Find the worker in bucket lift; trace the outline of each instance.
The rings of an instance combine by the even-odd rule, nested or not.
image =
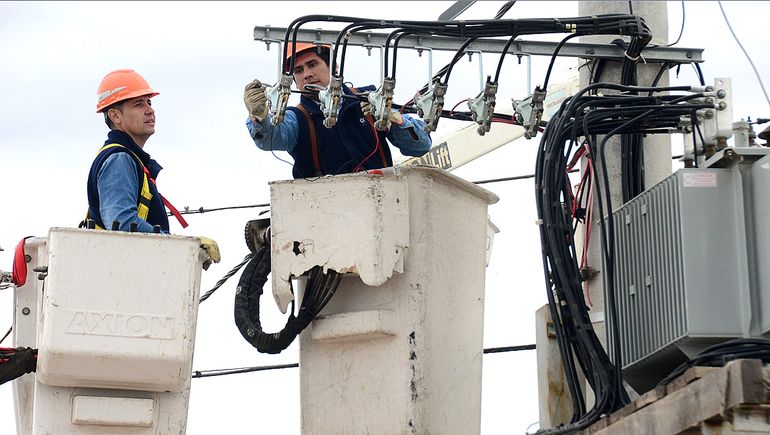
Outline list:
[[[355,98],[342,98],[338,121],[331,129],[323,126],[324,117],[319,105],[318,89],[328,87],[330,80],[330,50],[328,46],[309,43],[297,43],[293,74],[296,87],[304,92],[297,107],[288,107],[284,119],[277,127],[272,125],[263,84],[257,79],[245,86],[244,101],[249,114],[246,124],[252,138],[258,148],[268,151],[287,151],[294,159],[293,178],[304,178],[325,175],[332,175],[392,166],[393,162],[386,138],[406,156],[421,156],[431,148],[431,138],[424,130],[424,122],[393,110],[390,116],[391,126],[388,131],[375,130],[372,116],[364,116],[368,103]],[[374,85],[356,89],[343,85],[343,92],[347,95],[375,90]],[[290,48],[285,62],[290,63],[293,53]]]
[[[98,87],[96,111],[102,113],[109,130],[107,139],[99,151],[91,166],[87,182],[88,210],[86,221],[93,220],[97,228],[130,231],[134,225],[137,232],[155,232],[155,226],[162,233],[169,233],[169,223],[164,204],[185,228],[187,224],[179,212],[159,193],[155,179],[162,168],[144,149],[146,142],[155,131],[155,113],[150,99],[160,93],[153,90],[142,76],[130,69],[121,69],[108,73]],[[212,261],[219,262],[220,255],[215,241],[199,236],[203,248],[207,250]]]

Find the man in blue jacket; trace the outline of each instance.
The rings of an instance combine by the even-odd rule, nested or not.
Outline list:
[[[138,232],[153,232],[153,227],[157,225],[163,233],[169,233],[169,223],[162,198],[154,181],[162,167],[143,149],[146,142],[155,131],[155,113],[151,104],[151,98],[159,94],[148,85],[145,79],[133,70],[124,69],[111,72],[104,77],[98,91],[97,113],[104,113],[105,121],[110,129],[107,139],[92,164],[89,174],[87,188],[89,204],[88,218],[94,220],[98,227],[110,229],[114,221],[119,223],[118,230],[127,231],[134,223]]]
[[[392,127],[387,131],[376,131],[372,118],[364,115],[361,104],[356,98],[342,98],[338,121],[333,128],[323,127],[323,117],[318,100],[317,89],[327,87],[330,81],[329,66],[330,51],[328,47],[307,43],[297,43],[293,75],[297,88],[307,92],[302,95],[299,105],[287,109],[284,119],[278,126],[273,126],[268,111],[264,87],[257,79],[248,84],[244,92],[244,101],[249,114],[246,124],[252,138],[258,148],[268,151],[287,151],[294,159],[293,178],[305,178],[326,175],[332,175],[392,166],[393,162],[386,138],[406,156],[421,156],[431,148],[431,138],[424,130],[424,122],[393,110],[390,117]],[[374,85],[355,89],[343,85],[343,91],[346,95],[375,90]]]
[[[155,179],[162,168],[144,149],[145,143],[155,131],[155,113],[151,103],[151,98],[158,95],[141,75],[130,69],[122,69],[111,72],[104,77],[97,92],[97,113],[103,113],[106,124],[110,129],[107,140],[99,150],[90,168],[87,186],[88,204],[87,219],[93,220],[99,229],[113,229],[113,222],[117,222],[117,230],[129,231],[133,223],[137,232],[154,232],[156,226],[161,233],[169,233],[169,223],[165,207],[169,208],[183,227],[188,226],[179,212],[158,191]],[[216,242],[204,237],[199,237],[202,247],[207,250],[212,261],[219,262],[220,256]]]

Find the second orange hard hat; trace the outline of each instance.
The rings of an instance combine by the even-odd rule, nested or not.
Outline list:
[[[320,44],[305,42],[296,42],[296,49],[292,52],[292,46],[291,41],[288,46],[288,50],[286,52],[285,62],[284,66],[288,67],[291,60],[295,53],[298,54],[313,49],[319,50],[318,49],[330,51],[330,46],[325,44]]]

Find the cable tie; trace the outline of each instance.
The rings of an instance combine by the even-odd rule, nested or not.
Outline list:
[[[627,52],[624,52],[625,57],[632,61],[636,62],[637,61],[640,59],[642,60],[645,65],[647,63],[646,60],[641,53],[636,57],[634,58],[630,56]]]
[[[544,223],[543,219],[536,219],[534,223],[539,226],[543,225]]]

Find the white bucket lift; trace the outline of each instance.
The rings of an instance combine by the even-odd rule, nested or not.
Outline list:
[[[271,183],[272,227],[271,247],[274,295],[283,310],[292,297],[287,284],[292,276],[298,276],[317,264],[346,274],[330,303],[300,336],[300,361],[302,425],[303,434],[398,434],[431,433],[479,434],[480,428],[483,318],[486,250],[488,243],[487,206],[499,200],[494,194],[443,171],[423,166],[306,180],[283,181]]]
[[[48,238],[28,240],[28,281],[16,290],[15,345],[38,347],[37,374],[14,381],[18,432],[22,434],[94,434],[117,433],[146,434],[180,434],[185,433],[202,262],[207,258],[196,238],[156,234],[53,228]],[[36,279],[39,273],[48,273],[44,281]]]

